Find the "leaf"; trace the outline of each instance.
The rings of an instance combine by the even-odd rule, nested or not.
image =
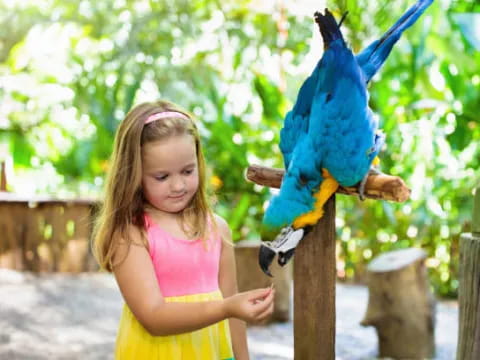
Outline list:
[[[15,132],[10,134],[10,153],[12,154],[14,162],[16,166],[29,167],[31,166],[31,159],[35,154],[35,150],[27,137],[17,132]]]
[[[240,199],[237,204],[233,208],[233,210],[228,219],[228,222],[232,230],[235,231],[239,229],[243,223],[249,208],[251,200],[251,195],[245,193],[241,195]]]

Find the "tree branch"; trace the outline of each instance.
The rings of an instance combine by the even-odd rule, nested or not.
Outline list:
[[[385,174],[380,174],[378,175],[370,175],[367,180],[365,187],[365,197],[373,199],[377,199],[388,200],[398,202],[403,202],[409,199],[411,191],[402,179],[398,177]],[[279,188],[284,174],[284,170],[265,167],[258,165],[250,165],[247,170],[246,175],[247,179],[257,184],[274,188]],[[340,186],[336,193],[339,193],[349,195],[359,195],[357,187],[344,187]]]

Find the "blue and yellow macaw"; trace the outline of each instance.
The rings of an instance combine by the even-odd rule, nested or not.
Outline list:
[[[369,172],[377,160],[377,155],[383,145],[385,136],[378,129],[378,124],[368,106],[368,83],[381,67],[395,44],[406,29],[411,26],[434,0],[419,0],[381,37],[355,56],[345,43],[340,28],[346,13],[338,24],[327,8],[324,15],[316,11],[314,16],[324,42],[324,53],[314,70],[300,88],[295,105],[291,111],[287,113],[280,135],[280,148],[284,158],[285,172],[279,194],[273,197],[264,215],[263,226],[267,229],[283,229],[273,242],[264,242],[261,247],[259,257],[260,266],[266,274],[270,275],[268,268],[277,253],[279,265],[284,265],[293,254],[295,247],[312,225],[316,224],[323,214],[323,206],[339,186],[352,186],[360,184],[359,194],[363,200],[364,185]]]

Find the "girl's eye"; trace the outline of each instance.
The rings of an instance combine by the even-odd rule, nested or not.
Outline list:
[[[189,175],[193,173],[193,169],[188,169],[190,170],[186,170],[185,169],[184,174]]]
[[[157,176],[154,178],[158,181],[163,181],[167,179],[168,175],[163,175],[161,176]]]

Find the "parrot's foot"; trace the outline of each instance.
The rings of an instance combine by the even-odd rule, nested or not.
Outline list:
[[[369,170],[369,171],[363,178],[358,186],[359,197],[361,201],[364,201],[365,199],[365,187],[367,180],[370,175],[377,175],[382,174],[382,172],[376,168],[372,166]]]
[[[271,242],[266,242],[262,243],[259,253],[259,264],[263,272],[268,276],[272,277],[269,267],[275,257],[278,253],[278,264],[283,267],[290,259],[293,255],[296,247],[300,241],[306,234],[306,230],[302,228],[295,231],[292,226],[287,227],[282,229],[279,235]]]
[[[313,195],[315,202],[313,206],[313,210],[303,214],[299,216],[294,220],[293,225],[294,228],[305,228],[309,226],[315,225],[324,213],[323,207],[330,197],[335,193],[339,186],[339,184],[328,171],[327,169],[322,169],[322,176],[324,179],[320,186],[319,190]]]

